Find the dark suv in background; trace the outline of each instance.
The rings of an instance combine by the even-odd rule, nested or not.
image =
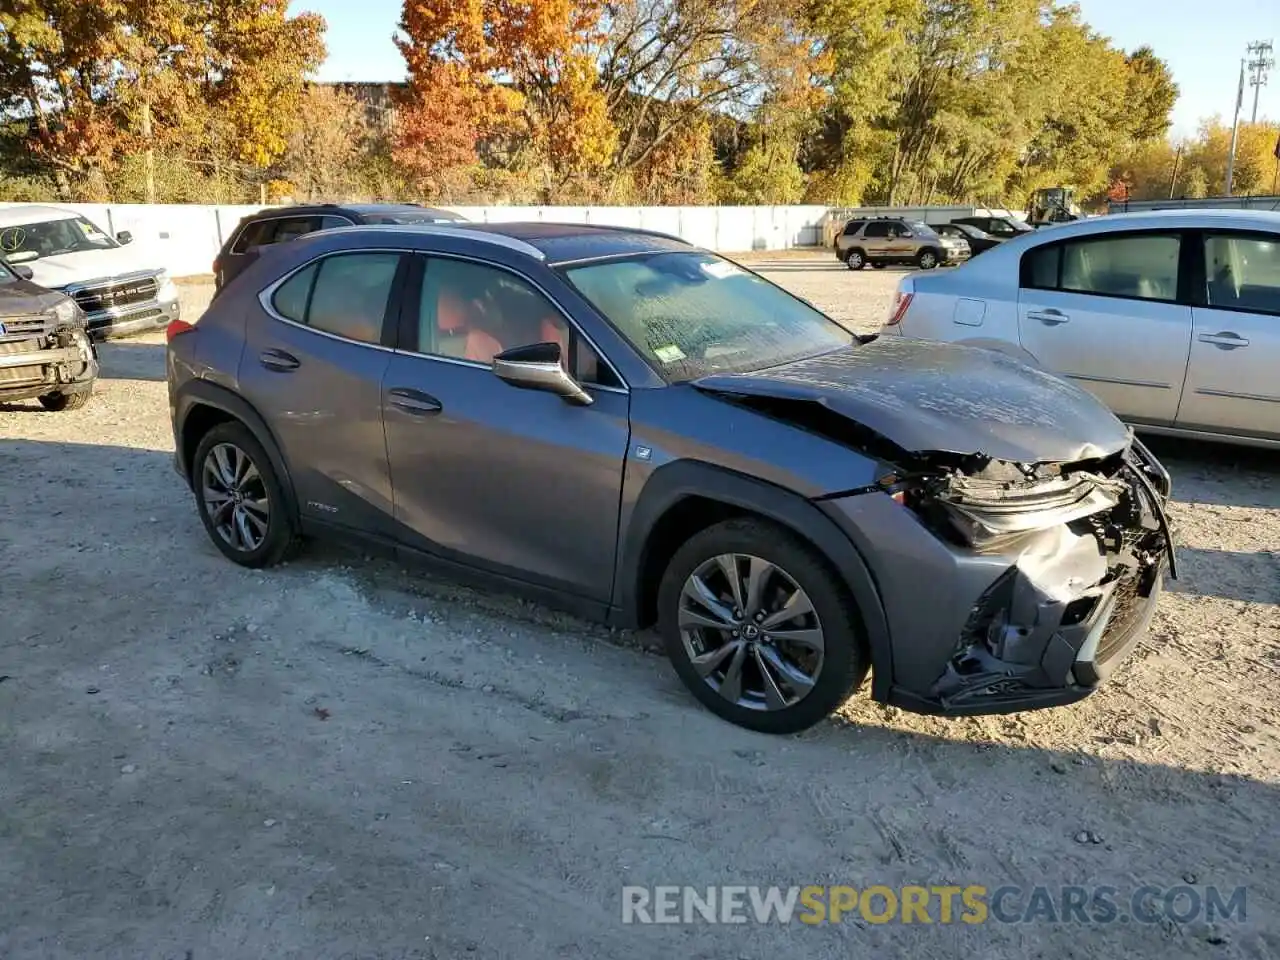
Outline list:
[[[243,218],[224,244],[213,264],[215,288],[219,290],[254,261],[264,248],[322,230],[364,224],[396,224],[465,222],[465,218],[451,211],[414,204],[327,204],[299,205],[264,209]]]
[[[872,696],[916,711],[985,713],[1069,703],[1091,692],[1144,634],[1173,555],[1164,508],[1169,476],[1100,401],[1072,384],[990,351],[897,338],[855,337],[814,308],[745,268],[673,237],[635,230],[543,223],[353,226],[320,232],[269,250],[229,285],[198,322],[170,326],[167,363],[176,459],[210,539],[227,558],[253,568],[277,563],[305,535],[350,536],[628,628],[656,623],[679,677],[704,704],[732,722],[775,733],[803,729],[835,710],[872,669]]]

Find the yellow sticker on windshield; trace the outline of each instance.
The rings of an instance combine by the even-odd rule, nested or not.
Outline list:
[[[658,359],[665,363],[672,363],[677,362],[686,358],[686,356],[678,346],[672,345],[667,345],[655,349],[654,352]]]

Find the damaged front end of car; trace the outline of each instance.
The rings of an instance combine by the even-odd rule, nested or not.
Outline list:
[[[1058,703],[1085,695],[1105,679],[1146,631],[1167,570],[1176,578],[1176,560],[1165,504],[1170,491],[1169,476],[1136,437],[1127,449],[1106,459],[1081,463],[1028,465],[972,457],[905,478],[891,473],[882,483],[937,536],[976,555],[1008,563],[974,602],[942,670],[927,693],[944,712],[998,712],[1002,709],[1023,709],[1041,696]]]

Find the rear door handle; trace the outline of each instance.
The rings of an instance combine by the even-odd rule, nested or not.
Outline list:
[[[1231,350],[1249,345],[1249,340],[1229,331],[1222,331],[1216,334],[1202,334],[1197,338],[1200,342],[1213,345],[1224,350]]]
[[[300,360],[285,351],[272,348],[265,350],[260,354],[260,364],[267,369],[284,372],[295,370],[300,366]]]
[[[442,411],[442,403],[433,396],[417,390],[406,388],[393,388],[388,392],[390,404],[406,412],[417,416],[434,414]]]
[[[1054,326],[1065,323],[1069,321],[1069,316],[1056,309],[1050,308],[1043,311],[1034,311],[1027,314],[1028,319],[1037,320],[1043,324],[1050,326]]]

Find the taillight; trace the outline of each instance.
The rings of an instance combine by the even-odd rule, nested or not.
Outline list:
[[[905,292],[900,289],[896,292],[894,303],[889,317],[886,322],[886,326],[894,326],[899,325],[906,314],[914,298],[914,294],[910,292]]]
[[[195,325],[186,321],[179,319],[175,319],[168,324],[165,332],[166,338],[166,342],[170,342],[176,337],[181,334],[189,332],[195,329]]]

